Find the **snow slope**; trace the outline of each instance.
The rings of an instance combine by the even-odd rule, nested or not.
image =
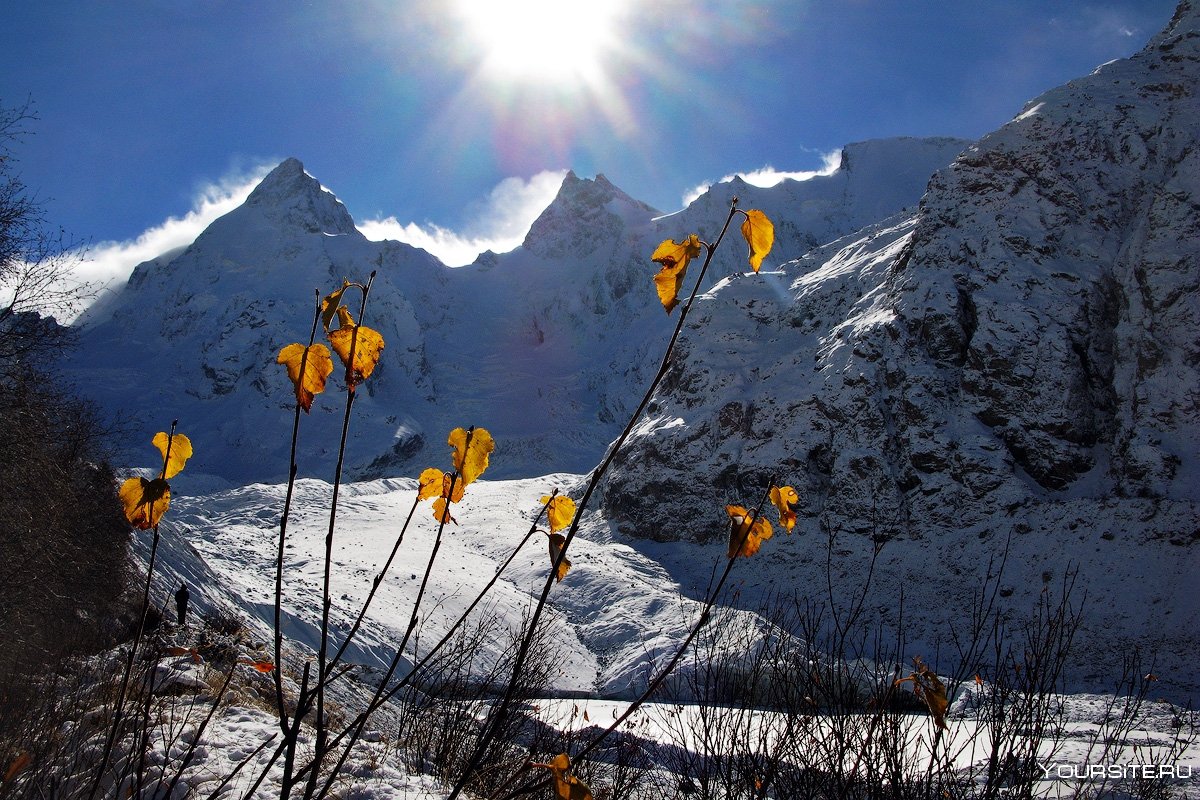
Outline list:
[[[615,540],[601,515],[589,515],[571,551],[572,569],[551,595],[552,614],[542,622],[555,651],[552,690],[629,699],[644,687],[652,668],[674,653],[699,610],[696,600],[713,568],[724,561],[721,549],[689,545],[696,585],[680,585],[655,562],[657,555]],[[160,587],[188,582],[199,614],[230,607],[255,625],[264,639],[272,628],[276,548],[286,486],[259,484],[174,499],[160,549]],[[542,495],[577,482],[579,475],[555,474],[532,479],[474,482],[454,512],[458,526],[448,526],[437,554],[414,643],[407,648],[401,674],[450,628],[528,531]],[[331,593],[334,647],[349,629],[416,500],[416,482],[410,479],[381,479],[342,486],[334,540]],[[286,641],[312,653],[318,648],[324,549],[331,485],[308,478],[298,483],[288,531],[282,608]],[[405,632],[438,528],[427,500],[419,505],[396,557],[347,656],[348,662],[384,669]],[[479,619],[492,616],[514,633],[544,584],[550,565],[545,533],[532,535],[475,615]],[[487,642],[484,658],[493,662],[507,638],[500,632]],[[148,533],[138,540],[145,557]]]

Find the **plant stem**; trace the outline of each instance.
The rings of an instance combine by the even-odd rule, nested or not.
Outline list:
[[[133,666],[140,645],[149,608],[149,599],[153,573],[160,536],[159,525],[156,523],[153,529],[153,536],[142,603],[134,640],[128,656],[113,713],[113,718],[102,755],[101,763],[96,772],[89,794],[89,800],[94,800],[99,789],[103,774],[108,765],[122,719],[123,712]],[[165,479],[166,466],[169,460],[170,450],[178,420],[173,420],[170,430],[160,478]]]
[[[312,797],[320,764],[325,754],[327,732],[325,724],[325,691],[326,685],[329,617],[331,602],[330,590],[333,542],[336,523],[336,516],[350,422],[355,398],[355,372],[357,331],[359,326],[355,325],[351,332],[347,362],[347,392],[344,416],[334,477],[328,528],[325,543],[325,555],[322,591],[322,611],[316,692],[316,739],[313,759],[315,767],[309,776],[304,795],[306,800]],[[376,274],[373,270],[365,286],[360,286],[362,297],[358,324],[362,324],[370,288]]]
[[[737,556],[729,558],[718,581],[709,593],[701,613],[680,646],[669,661],[647,685],[646,689],[603,731],[574,756],[573,763],[582,759],[617,729],[644,704],[649,700],[675,668],[690,646],[694,639],[711,618],[711,613],[735,564]],[[739,552],[749,537],[755,523],[768,499],[771,486],[776,484],[773,476],[758,506],[752,513],[735,553]],[[506,800],[529,793],[549,783],[549,777],[533,785],[520,788],[506,796]]]
[[[582,498],[577,504],[577,511],[535,607],[515,660],[513,674],[500,703],[489,716],[485,731],[447,800],[456,800],[496,735],[509,711],[532,640],[560,564],[576,534],[585,509],[600,481],[618,452],[624,444],[670,366],[672,354],[689,311],[694,302],[712,259],[737,211],[737,198],[733,198],[728,216],[716,241],[711,245],[706,245],[706,255],[702,268],[687,302],[683,305],[679,318],[665,350],[659,369],[624,429],[610,447],[603,461],[593,472]]]
[[[218,707],[227,690],[237,666],[238,661],[234,660],[224,678],[220,687],[213,699],[206,715],[197,728],[181,762],[163,794],[164,798],[172,798],[175,787],[182,777],[184,772],[194,759],[202,738]]]
[[[371,588],[350,630],[345,637],[330,662],[328,668],[331,672],[338,663],[357,632],[369,608],[378,589],[388,572],[404,540],[405,533],[420,502],[419,494],[414,502],[404,522],[393,547],[384,565],[373,581]]]
[[[288,718],[284,701],[282,683],[282,631],[281,604],[284,554],[287,528],[298,468],[296,457],[302,406],[298,398],[294,413],[291,438],[289,462],[289,475],[283,511],[281,515],[277,552],[274,604],[274,660],[275,668],[273,674],[280,728],[286,738],[288,730]],[[313,345],[320,314],[320,293],[317,289],[315,308],[308,346],[302,355],[299,374],[302,381],[305,373],[309,349]]]
[[[488,593],[518,554],[538,530],[538,526],[547,510],[547,504],[544,504],[522,541],[513,549],[504,563],[500,565],[490,580],[430,651],[423,656],[401,680],[384,691],[387,681],[394,672],[402,655],[402,651],[398,649],[392,660],[385,679],[381,680],[374,697],[357,718],[330,743],[330,748],[338,746],[345,737],[351,736],[333,772],[338,770],[348,756],[367,719],[398,692],[413,682],[417,676],[451,639],[454,634]]]
[[[440,518],[434,543],[413,607],[409,623],[386,674],[376,691],[376,697],[390,678],[403,656],[404,649],[418,624],[420,607],[442,540],[444,530],[449,516],[449,499],[452,495],[459,476],[457,470],[451,473],[450,487],[446,493],[447,504]],[[369,718],[365,715],[361,715],[353,726],[354,730],[336,766],[332,769],[318,797],[324,797],[331,787],[333,781]],[[466,445],[464,451],[469,448],[473,428],[467,431]]]

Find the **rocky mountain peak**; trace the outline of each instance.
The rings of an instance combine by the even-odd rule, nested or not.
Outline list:
[[[352,218],[341,202],[315,178],[306,172],[302,163],[297,158],[287,158],[265,176],[247,199],[244,207],[259,209],[271,218],[292,227],[298,227],[312,233],[318,232],[335,235],[353,233],[356,229]]]
[[[573,171],[568,171],[556,197],[532,225],[523,244],[524,248],[544,258],[561,258],[574,253],[591,252],[610,243],[615,235],[620,239],[620,229],[646,223],[660,213],[652,207],[631,197],[614,185],[601,173],[591,180],[578,177]]]
[[[1193,212],[1200,170],[1194,144],[1198,116],[1194,96],[1200,64],[1200,13],[1184,2],[1168,27],[1132,58],[1111,63],[1033,100],[1015,120],[982,140],[934,178],[914,240],[910,268],[897,284],[904,290],[898,308],[909,330],[920,330],[922,343],[940,363],[962,370],[962,386],[979,419],[1000,439],[1016,464],[1044,488],[1063,491],[1090,478],[1117,495],[1187,498],[1197,469],[1188,456],[1200,445],[1197,416],[1188,412],[1197,380],[1196,299],[1200,284],[1193,247],[1200,230]]]
[[[1160,47],[1176,37],[1190,33],[1190,38],[1195,38],[1200,20],[1200,6],[1191,0],[1181,0],[1178,5],[1172,18],[1164,30],[1149,42],[1149,47]]]

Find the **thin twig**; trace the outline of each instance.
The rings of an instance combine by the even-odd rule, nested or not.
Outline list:
[[[694,302],[712,259],[737,211],[737,198],[733,199],[728,216],[717,240],[711,245],[706,245],[706,257],[690,296],[681,309],[680,316],[665,350],[659,369],[622,432],[610,446],[603,461],[593,472],[582,498],[577,504],[577,512],[548,576],[514,661],[513,675],[500,702],[489,715],[485,730],[447,800],[455,800],[471,777],[487,749],[494,739],[510,709],[534,634],[559,568],[576,534],[584,512],[594,492],[616,455],[624,444],[670,366],[672,355],[687,316]]]

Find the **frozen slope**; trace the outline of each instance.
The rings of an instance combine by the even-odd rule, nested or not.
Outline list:
[[[875,225],[761,276],[734,274],[701,299],[687,323],[681,354],[605,489],[605,512],[630,537],[711,542],[725,536],[724,502],[755,503],[771,476],[796,487],[802,502],[798,537],[773,539],[759,556],[762,573],[804,593],[824,592],[826,555],[832,545],[832,585],[843,600],[860,588],[874,547],[882,547],[873,585],[873,613],[894,625],[903,588],[907,634],[917,653],[931,654],[948,622],[966,622],[971,591],[982,585],[989,561],[1012,542],[1000,594],[1004,609],[1021,616],[1078,569],[1077,601],[1088,591],[1080,653],[1095,666],[1137,645],[1157,653],[1176,683],[1196,685],[1193,653],[1200,642],[1198,471],[1200,368],[1200,155],[1195,134],[1200,128],[1200,10],[1185,2],[1167,29],[1136,55],[1038,97],[1012,122],[979,142],[934,177],[917,213]],[[669,557],[663,562],[675,576],[688,567]]]
[[[613,539],[603,517],[593,514],[586,519],[571,552],[572,570],[552,591],[549,610],[541,625],[554,667],[550,690],[632,698],[644,687],[654,665],[663,663],[678,647],[698,611],[694,586],[674,582],[650,555]],[[160,547],[158,586],[175,587],[181,579],[190,585],[199,613],[232,606],[268,641],[272,623],[278,522],[287,486],[260,484],[206,494],[175,497]],[[539,508],[538,497],[576,482],[578,475],[555,474],[533,479],[474,482],[454,512],[459,525],[447,527],[437,553],[414,638],[406,649],[400,675],[442,637],[522,540]],[[381,479],[341,487],[331,571],[333,647],[340,643],[390,553],[416,497],[415,480]],[[284,562],[283,625],[285,640],[310,658],[318,648],[324,546],[332,487],[323,481],[307,479],[297,484]],[[419,505],[394,561],[346,658],[348,662],[384,669],[404,635],[434,544],[436,525],[427,500]],[[544,533],[534,534],[471,618],[476,621],[492,620],[499,626],[483,641],[483,663],[494,663],[541,591],[551,566]],[[723,559],[717,550],[691,545],[694,563],[708,572]],[[143,558],[149,534],[139,537]]]

